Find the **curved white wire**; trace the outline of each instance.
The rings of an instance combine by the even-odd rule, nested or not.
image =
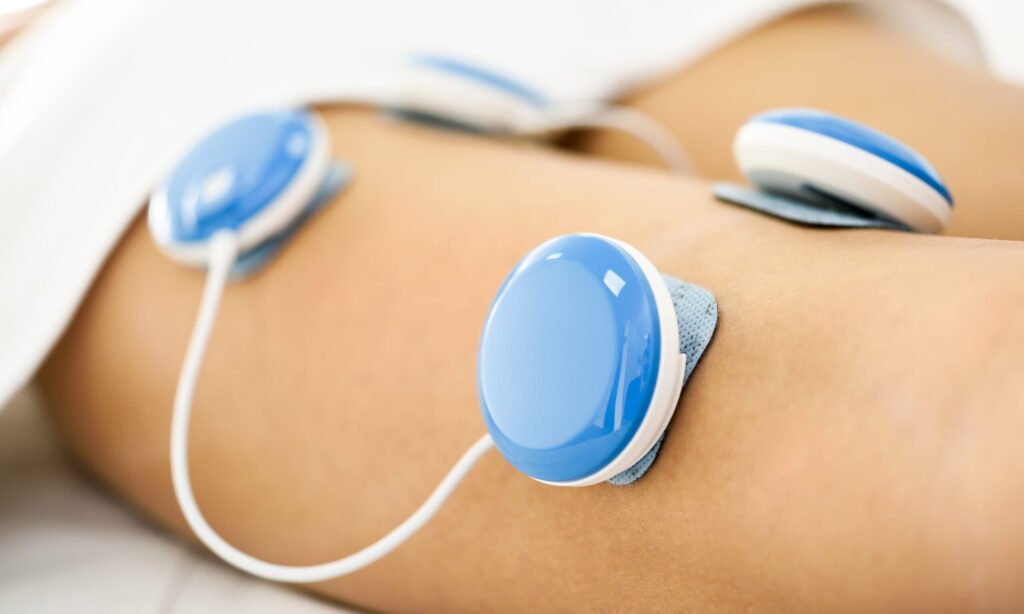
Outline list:
[[[661,124],[642,112],[624,107],[609,107],[572,120],[566,127],[603,128],[618,130],[630,135],[644,143],[659,156],[674,173],[690,175],[695,174],[695,168],[689,155],[672,133]]]
[[[637,110],[626,107],[608,107],[570,103],[563,103],[545,115],[527,114],[516,118],[512,124],[522,133],[533,134],[577,128],[600,128],[617,130],[630,135],[645,144],[660,157],[670,170],[676,173],[690,175],[696,172],[690,156],[675,136],[664,126],[649,116]]]
[[[196,322],[189,343],[176,390],[173,412],[170,447],[172,479],[176,498],[190,528],[205,545],[222,559],[240,569],[263,578],[280,582],[307,583],[317,582],[354,572],[378,560],[408,539],[430,520],[474,465],[494,445],[490,435],[484,435],[464,453],[422,505],[402,523],[376,542],[353,554],[334,561],[308,566],[296,566],[273,564],[244,553],[223,539],[207,522],[196,503],[190,481],[188,461],[188,431],[193,397],[198,375],[216,316],[222,293],[237,251],[237,237],[231,233],[221,232],[212,238],[208,274]]]

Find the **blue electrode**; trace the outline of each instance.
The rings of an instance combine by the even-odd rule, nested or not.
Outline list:
[[[318,118],[303,108],[250,113],[225,124],[202,139],[177,165],[151,199],[148,215],[150,229],[159,246],[172,257],[185,263],[201,265],[205,262],[207,245],[215,233],[228,231],[238,235],[239,253],[233,269],[233,276],[245,275],[260,267],[276,252],[286,238],[351,178],[347,165],[330,158],[323,126]]]
[[[947,186],[933,166],[920,154],[894,138],[851,120],[813,109],[776,109],[754,116],[738,131],[733,147],[737,164],[754,189],[727,183],[715,184],[712,192],[720,199],[797,223],[818,226],[879,228],[930,233],[941,232],[949,222],[953,206],[953,199]]]
[[[566,487],[607,482],[623,485],[636,481],[653,465],[685,380],[710,341],[718,317],[714,297],[704,289],[660,274],[646,257],[624,242],[596,235],[569,235],[556,238],[531,251],[506,280],[492,305],[480,343],[479,372],[480,398],[489,431],[467,450],[418,509],[382,538],[349,556],[313,565],[286,565],[266,561],[242,551],[220,536],[205,518],[191,486],[188,435],[196,386],[227,279],[256,270],[350,177],[346,166],[331,161],[325,128],[313,112],[301,109],[258,113],[238,118],[213,131],[186,154],[151,198],[148,217],[151,233],[160,248],[177,261],[207,268],[207,280],[178,380],[171,420],[170,455],[172,485],[183,516],[200,541],[227,562],[257,576],[281,582],[317,582],[351,573],[383,557],[426,524],[473,466],[495,444],[514,466],[537,480]]]
[[[611,463],[630,441],[647,414],[658,377],[662,343],[658,310],[651,284],[631,256],[614,243],[591,235],[570,235],[544,243],[516,267],[497,294],[481,336],[478,369],[479,393],[484,417],[498,448],[515,467],[540,481],[567,482],[585,478]],[[677,339],[669,339],[671,347],[679,345]]]

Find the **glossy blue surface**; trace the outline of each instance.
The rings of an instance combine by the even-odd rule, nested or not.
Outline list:
[[[289,110],[248,115],[225,124],[199,142],[178,164],[169,177],[164,188],[168,204],[169,224],[172,238],[179,243],[199,242],[210,238],[216,231],[224,229],[236,230],[272,202],[289,184],[298,172],[311,149],[315,135],[312,117],[305,110]]]
[[[334,161],[330,165],[317,192],[302,212],[289,224],[283,229],[252,248],[238,254],[230,273],[230,278],[234,280],[244,279],[258,272],[269,263],[291,237],[322,208],[327,204],[330,198],[346,187],[352,177],[352,170],[345,162]]]
[[[474,64],[453,58],[443,56],[419,55],[414,58],[414,62],[419,65],[461,76],[503,91],[524,101],[536,107],[545,107],[548,103],[547,99],[538,91],[521,82],[499,73]]]
[[[938,192],[950,207],[954,205],[950,192],[937,172],[923,156],[904,144],[880,132],[858,123],[838,116],[811,109],[778,109],[754,116],[750,121],[780,124],[803,129],[836,139],[873,154],[903,169],[921,180]]]
[[[622,248],[603,238],[585,235],[568,235],[551,240],[531,251],[508,277],[491,306],[481,339],[478,362],[478,386],[485,422],[501,453],[517,468],[534,478],[563,483],[586,477],[609,464],[629,442],[646,416],[658,375],[661,347],[658,311],[653,291],[638,264]]]

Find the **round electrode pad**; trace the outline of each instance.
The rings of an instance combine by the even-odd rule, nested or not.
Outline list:
[[[853,121],[812,109],[779,109],[752,117],[739,131],[734,142],[734,152],[738,165],[748,180],[767,193],[833,207],[839,205],[922,232],[939,232],[947,225],[953,204],[952,198],[942,179],[924,157],[897,140]]]
[[[596,235],[567,235],[544,243],[525,257],[505,281],[492,305],[481,337],[478,367],[478,386],[485,421],[499,450],[517,468],[536,479],[553,484],[580,486],[604,481],[633,465],[655,446],[672,416],[682,386],[684,358],[679,349],[679,330],[669,290],[651,263],[633,248],[621,242]]]
[[[403,87],[396,97],[393,111],[405,118],[445,127],[485,132],[515,132],[540,121],[550,103],[542,93],[523,82],[489,68],[453,57],[423,54],[411,58],[403,79]]]
[[[204,138],[180,160],[162,187],[153,194],[149,209],[149,226],[158,245],[175,259],[192,264],[203,264],[208,243],[216,232],[226,230],[237,233],[240,251],[244,251],[283,231],[297,218],[315,197],[323,182],[329,166],[328,146],[323,126],[315,115],[305,110],[284,110],[246,115],[222,126]]]

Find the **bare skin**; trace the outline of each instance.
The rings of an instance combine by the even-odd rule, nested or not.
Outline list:
[[[559,489],[532,483],[491,453],[425,532],[375,566],[317,589],[368,607],[388,610],[601,608],[626,601],[643,609],[685,606],[808,608],[947,607],[1021,604],[1016,572],[1024,562],[1016,511],[1024,501],[1024,464],[1013,434],[1024,427],[1020,390],[1024,246],[874,232],[814,233],[710,201],[705,184],[386,122],[364,112],[327,112],[337,154],[358,166],[359,181],[316,219],[261,276],[229,288],[197,397],[191,448],[197,495],[215,526],[230,540],[271,561],[317,562],[364,546],[414,509],[457,457],[484,429],[476,406],[474,376],[476,340],[489,300],[506,272],[532,245],[562,232],[595,231],[623,238],[647,253],[661,270],[713,288],[722,307],[721,329],[687,391],[658,466],[634,488]],[[130,231],[42,375],[60,424],[79,455],[117,490],[178,531],[184,530],[169,488],[167,442],[171,394],[203,278],[158,255],[141,223]],[[397,153],[417,161],[393,181]]]
[[[733,160],[731,143],[738,127],[749,117],[764,110],[784,106],[815,107],[855,119],[897,137],[923,153],[942,174],[956,200],[956,210],[946,235],[1024,240],[1024,177],[1019,161],[1024,160],[1024,90],[995,81],[988,76],[940,57],[895,32],[884,30],[852,9],[832,6],[798,13],[745,36],[650,88],[630,96],[624,103],[652,116],[670,128],[691,154],[702,177],[742,180]],[[617,160],[660,165],[647,148],[618,132],[593,132],[573,143],[577,148]]]
[[[310,223],[264,273],[228,288],[197,395],[190,448],[197,499],[215,527],[230,541],[266,559],[288,563],[318,563],[355,550],[382,535],[418,505],[462,451],[484,431],[474,389],[476,342],[490,299],[507,272],[530,247],[557,234],[591,230],[627,240],[649,256],[662,271],[706,286],[717,295],[722,312],[715,340],[687,388],[658,462],[648,476],[630,488],[559,489],[532,482],[491,452],[424,531],[380,562],[354,575],[312,587],[320,593],[374,609],[402,611],[764,609],[778,610],[1019,609],[1024,603],[1018,572],[1024,567],[1024,540],[1017,511],[1024,503],[1024,460],[1017,441],[1024,426],[1024,285],[1024,244],[864,231],[821,232],[803,229],[712,201],[700,180],[390,122],[364,110],[326,109],[335,154],[354,163],[358,180]],[[128,232],[40,376],[59,426],[81,460],[120,494],[175,531],[187,534],[170,489],[167,443],[174,385],[203,280],[158,254],[140,221]]]

